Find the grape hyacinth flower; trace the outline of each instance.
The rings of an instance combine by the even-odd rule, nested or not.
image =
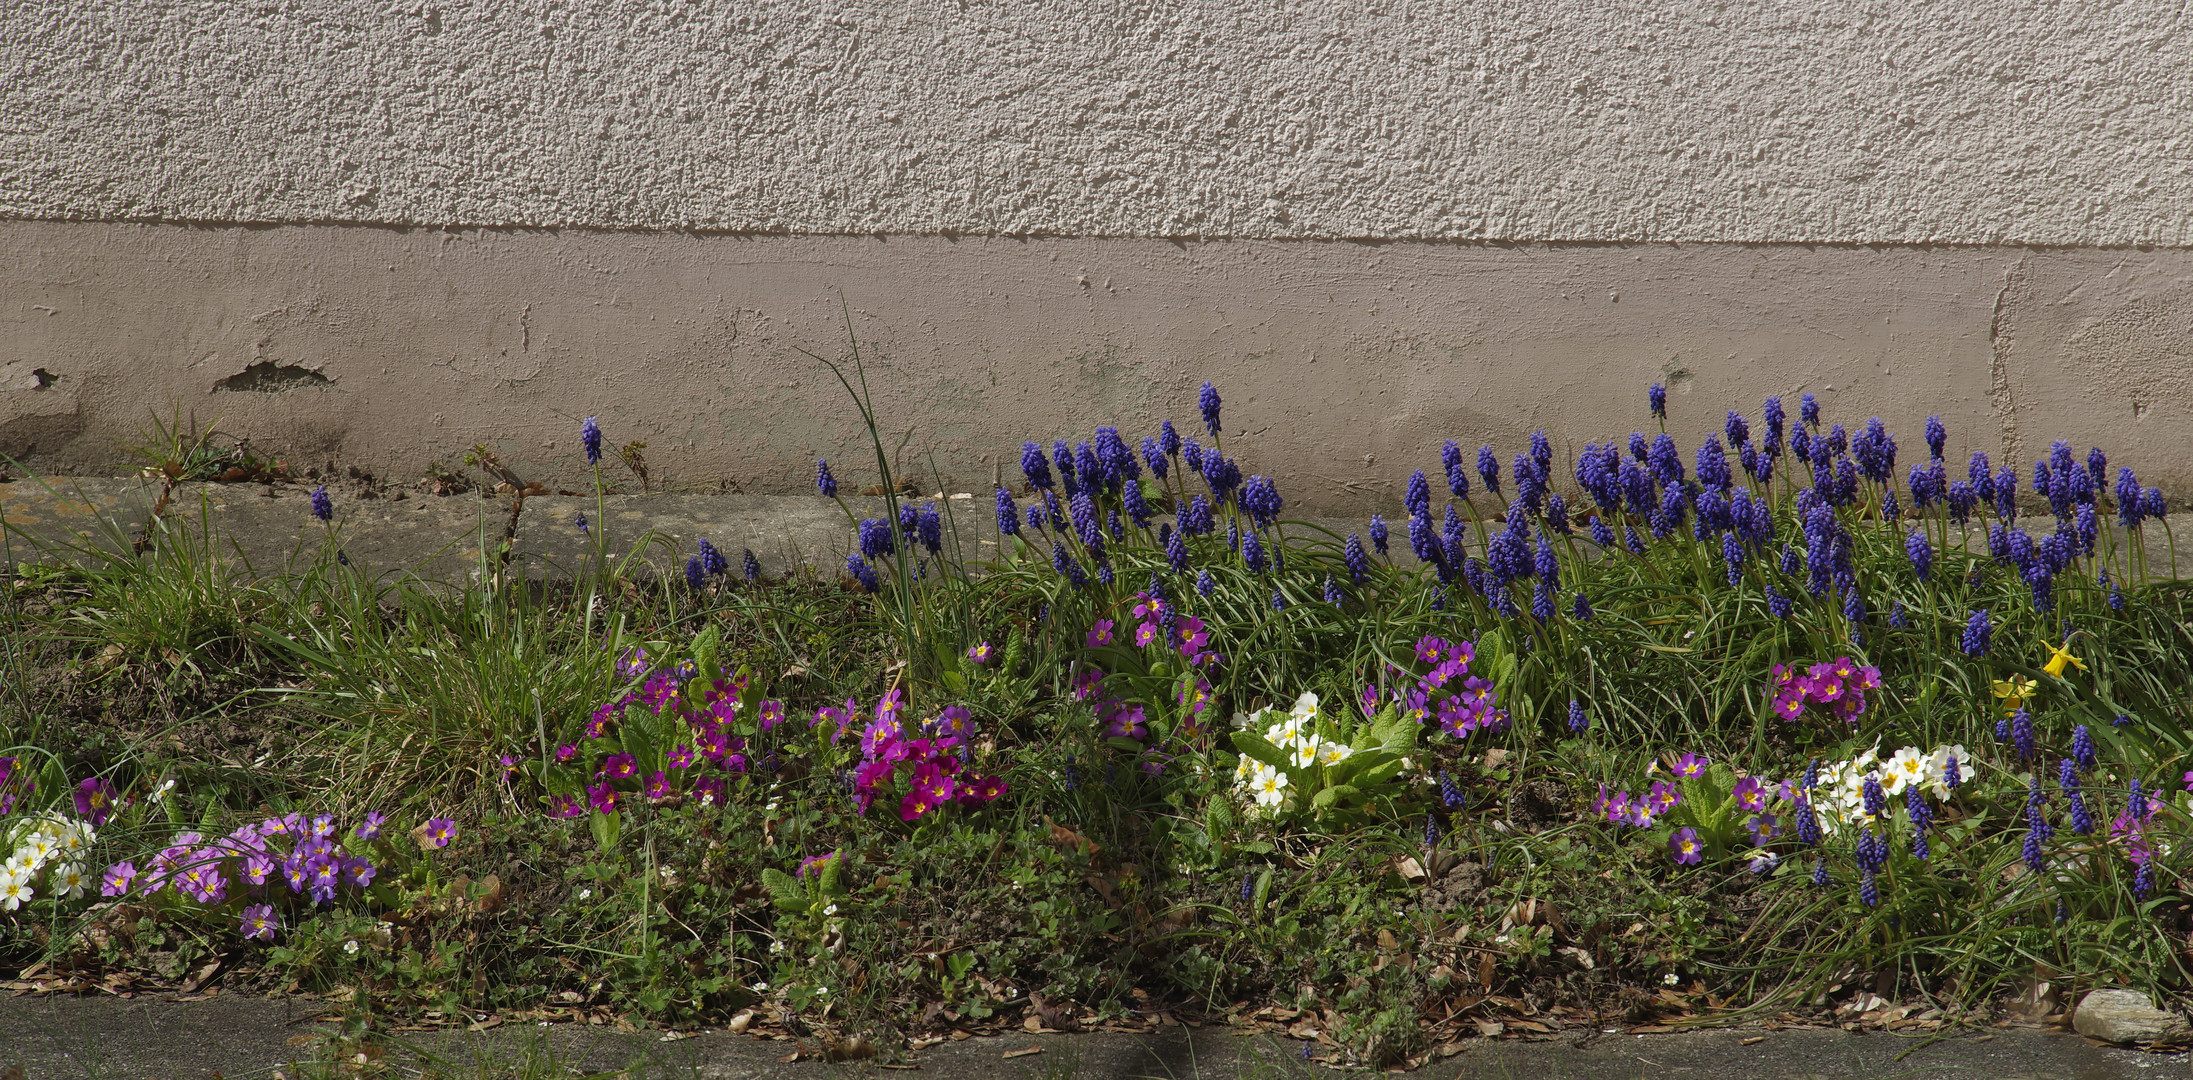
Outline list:
[[[1325,576],[1323,591],[1323,598],[1325,602],[1336,607],[1341,605],[1345,600],[1345,596],[1335,579],[1329,574]]]
[[[1814,394],[1805,393],[1801,396],[1800,411],[1800,418],[1803,423],[1816,429],[1820,421],[1820,407]]]
[[[1404,507],[1412,517],[1428,516],[1430,504],[1430,488],[1424,472],[1420,469],[1413,472],[1407,483],[1404,496]]]
[[[1575,734],[1581,734],[1589,728],[1590,724],[1589,717],[1579,701],[1572,699],[1568,709],[1568,726],[1570,731]]]
[[[2010,720],[2010,728],[2011,740],[2020,761],[2031,761],[2035,753],[2035,737],[2033,720],[2028,710],[2020,707]]]
[[[1388,554],[1388,526],[1382,515],[1373,514],[1367,530],[1371,538],[1374,550],[1381,556]]]
[[[1347,537],[1343,546],[1343,562],[1353,581],[1359,585],[1366,580],[1369,568],[1368,558],[1357,535],[1351,532]]]
[[[1965,654],[1973,656],[1984,656],[1989,652],[1992,634],[1992,626],[1987,609],[1977,609],[1971,614],[1961,640],[1961,649]]]
[[[601,458],[602,436],[597,417],[587,417],[582,422],[580,438],[589,466],[597,466]]]
[[[697,556],[689,559],[685,569],[685,578],[689,588],[695,591],[700,591],[705,587],[706,579],[706,573],[701,558]]]
[[[1932,546],[1922,530],[1914,529],[1908,534],[1905,544],[1907,557],[1918,579],[1923,583],[1930,579],[1934,553]]]
[[[835,498],[838,491],[838,485],[831,471],[826,459],[818,459],[816,481],[817,490],[826,498]]]
[[[760,579],[762,571],[759,561],[751,549],[742,549],[742,572],[747,581],[756,581]]]
[[[1664,384],[1655,382],[1648,389],[1648,403],[1650,410],[1655,417],[1663,421],[1666,417],[1666,390]]]
[[[321,485],[312,492],[310,498],[312,516],[324,522],[330,521],[332,517],[332,500],[325,486]]]
[[[1195,585],[1195,589],[1199,595],[1208,598],[1214,590],[1215,586],[1208,569],[1199,570]]]
[[[1204,381],[1199,392],[1198,405],[1207,430],[1214,438],[1221,433],[1220,415],[1221,405],[1220,395],[1209,381]]]
[[[1481,446],[1477,456],[1477,470],[1489,493],[1497,496],[1501,493],[1499,464],[1490,444]]]
[[[2098,767],[2098,759],[2095,745],[2089,728],[2084,725],[2079,725],[2074,728],[2072,743],[2073,751],[2073,763],[2079,772],[2091,772]]]
[[[1595,614],[1587,596],[1583,591],[1575,592],[1572,610],[1572,618],[1580,622],[1592,620]]]
[[[707,538],[701,538],[698,543],[699,559],[702,570],[710,576],[725,574],[729,568],[728,559]]]

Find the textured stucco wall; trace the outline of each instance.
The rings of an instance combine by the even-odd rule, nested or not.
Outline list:
[[[1051,0],[704,4],[680,0],[231,4],[189,0],[17,0],[0,7],[0,216],[64,219],[688,228],[750,232],[1193,237],[2193,245],[2193,16],[2178,0],[1975,0],[1616,3],[1564,0],[1130,3]]]
[[[1493,443],[1512,455],[1533,428],[1549,428],[1562,452],[1649,425],[1642,388],[1658,379],[1671,386],[1671,429],[1688,449],[1719,431],[1726,408],[1756,413],[1765,394],[1819,393],[1832,421],[1883,415],[1914,457],[1924,416],[1944,415],[1958,457],[1976,448],[2029,461],[2058,437],[2096,446],[2178,493],[2193,487],[2193,252],[1705,245],[1472,245],[730,236],[0,222],[0,451],[89,468],[175,403],[309,463],[333,457],[403,477],[484,440],[530,476],[568,483],[579,479],[578,418],[598,413],[611,441],[645,439],[660,474],[682,487],[802,491],[818,454],[872,483],[872,458],[850,403],[826,370],[799,350],[842,358],[846,340],[835,291],[848,298],[886,428],[914,432],[907,463],[938,466],[963,491],[1012,473],[1023,438],[1082,437],[1107,421],[1138,437],[1166,417],[1189,422],[1199,381],[1212,378],[1226,395],[1227,445],[1248,470],[1276,473],[1294,504],[1350,511],[1396,498],[1410,468],[1435,466],[1440,439]],[[222,389],[257,363],[314,373],[286,388]]]

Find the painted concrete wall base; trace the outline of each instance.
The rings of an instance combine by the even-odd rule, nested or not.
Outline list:
[[[529,476],[564,485],[579,480],[578,418],[598,414],[612,444],[641,439],[657,476],[686,489],[801,491],[823,455],[859,484],[873,482],[873,456],[845,390],[810,353],[846,358],[845,300],[884,427],[912,434],[904,464],[939,469],[955,491],[1015,473],[1021,440],[1079,435],[1107,422],[1138,438],[1165,416],[1190,429],[1196,386],[1210,378],[1225,394],[1226,445],[1247,470],[1285,477],[1288,498],[1337,512],[1387,502],[1447,437],[1513,454],[1531,430],[1544,427],[1563,451],[1649,425],[1642,388],[1658,379],[1671,388],[1671,429],[1688,450],[1719,430],[1731,406],[1756,416],[1766,394],[1819,393],[1830,418],[1853,424],[1879,413],[1899,435],[1906,462],[1923,454],[1922,418],[1942,414],[1958,461],[1973,448],[2027,462],[2057,438],[2102,447],[2170,491],[2193,490],[2193,251],[1697,244],[1588,245],[720,236],[668,233],[407,230],[319,226],[225,227],[0,221],[0,450],[54,470],[111,470],[153,417],[180,410],[298,461],[339,461],[405,477],[485,441]]]

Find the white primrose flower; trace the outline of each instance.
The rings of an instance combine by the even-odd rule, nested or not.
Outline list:
[[[1300,723],[1306,724],[1316,717],[1320,704],[1318,696],[1313,692],[1305,691],[1298,697],[1289,714]]]
[[[11,911],[16,910],[32,898],[33,893],[27,873],[11,872],[0,872],[0,908]]]
[[[52,874],[50,886],[57,895],[67,899],[77,899],[84,894],[91,880],[84,867],[79,864],[70,863],[57,868]]]
[[[1288,775],[1266,765],[1261,768],[1254,787],[1256,803],[1261,806],[1276,807],[1284,801],[1286,794],[1285,790],[1288,784]]]

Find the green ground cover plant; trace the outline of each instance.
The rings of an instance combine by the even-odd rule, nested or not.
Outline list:
[[[586,530],[590,558],[547,576],[490,542],[476,581],[452,588],[350,558],[334,493],[321,486],[288,567],[242,566],[207,514],[168,502],[145,531],[40,554],[12,527],[0,733],[0,953],[65,988],[225,985],[338,995],[363,1019],[610,1018],[686,1029],[732,1023],[886,1055],[956,1031],[1146,1023],[1158,1017],[1276,1020],[1325,1058],[1387,1065],[1420,1059],[1480,1025],[1633,1024],[1911,1004],[1897,1016],[1936,1026],[1980,1017],[2001,1001],[2105,983],[2187,994],[2188,590],[2145,541],[2170,525],[2162,493],[2060,441],[2026,473],[1976,451],[1954,480],[1938,419],[1914,463],[1877,419],[1846,432],[1805,395],[1793,423],[1777,399],[1679,451],[1658,386],[1647,396],[1655,430],[1557,457],[1542,433],[1509,459],[1447,442],[1434,475],[1412,474],[1399,513],[1341,533],[1288,518],[1277,480],[1228,458],[1218,391],[1203,387],[1192,436],[1167,422],[1136,448],[1116,429],[1022,448],[1021,481],[983,505],[999,554],[979,561],[957,547],[952,501],[905,500],[857,359],[843,375],[869,427],[884,515],[865,517],[823,461],[816,488],[847,509],[845,563],[767,581],[751,555],[611,534],[607,515],[543,526]],[[195,462],[218,459],[201,435],[162,431]],[[600,478],[603,431],[587,419],[580,442]]]

